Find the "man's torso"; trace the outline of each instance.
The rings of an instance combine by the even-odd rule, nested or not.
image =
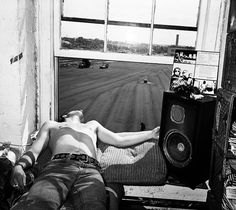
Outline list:
[[[86,154],[92,157],[96,158],[96,143],[97,141],[96,128],[95,124],[91,121],[87,123],[82,123],[74,124],[65,122],[59,123],[55,122],[52,127],[50,127],[50,134],[49,146],[53,155],[60,153]]]

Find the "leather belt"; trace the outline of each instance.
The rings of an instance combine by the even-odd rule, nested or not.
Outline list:
[[[52,160],[59,159],[64,159],[73,160],[80,161],[87,164],[94,164],[92,165],[99,167],[100,169],[100,165],[99,163],[96,159],[89,156],[85,154],[75,154],[71,153],[73,154],[67,153],[61,153],[54,155],[52,158]]]

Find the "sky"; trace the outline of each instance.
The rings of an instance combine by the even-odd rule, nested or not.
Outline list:
[[[156,0],[154,22],[157,24],[166,24],[190,26],[196,26],[199,4],[199,0]],[[152,0],[109,0],[109,20],[126,21],[133,22],[150,23],[151,21],[152,5],[153,4]],[[63,12],[64,16],[99,19],[104,19],[106,12],[106,0],[64,0],[64,5]],[[114,41],[120,41],[144,43],[148,43],[150,38],[150,29],[145,28],[118,26],[108,26],[108,39]],[[62,36],[73,37],[97,38],[102,39],[104,38],[104,25],[66,22],[62,22]],[[175,44],[176,38],[176,34],[179,34],[179,44],[193,45],[194,47],[196,36],[196,32],[165,30],[154,29],[153,42],[161,44]]]

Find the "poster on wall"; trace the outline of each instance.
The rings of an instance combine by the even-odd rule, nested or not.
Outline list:
[[[188,50],[183,49],[179,50],[176,50],[175,53],[172,72],[170,83],[170,90],[174,90],[177,86],[182,85],[193,86],[199,89],[202,94],[214,94],[216,89],[216,84],[218,72],[219,52],[208,51],[204,51]]]
[[[178,50],[178,48],[175,52],[174,61],[174,63],[179,63],[190,64],[194,64],[196,63],[197,51],[193,50]]]
[[[214,94],[217,87],[216,87],[218,72],[219,56],[219,52],[209,51],[198,51],[197,54],[194,77],[194,86],[198,88],[202,94]]]
[[[193,85],[193,79],[195,71],[196,59],[197,55],[197,51],[193,50],[176,50],[175,53],[174,57],[174,61],[172,73],[170,83],[170,90],[174,90],[177,86],[185,84]]]
[[[198,51],[197,54],[196,65],[200,65],[213,66],[218,66],[219,62],[219,52],[203,51]]]

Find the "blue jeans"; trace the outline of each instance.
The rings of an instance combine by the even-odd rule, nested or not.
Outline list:
[[[70,198],[75,209],[82,210],[106,210],[106,195],[105,186],[101,175],[98,169],[94,165],[88,164],[83,163],[79,161],[63,159],[58,160],[52,160],[47,163],[37,178],[27,194],[23,195],[21,199],[10,209],[13,210],[55,210],[60,208],[67,198]]]

